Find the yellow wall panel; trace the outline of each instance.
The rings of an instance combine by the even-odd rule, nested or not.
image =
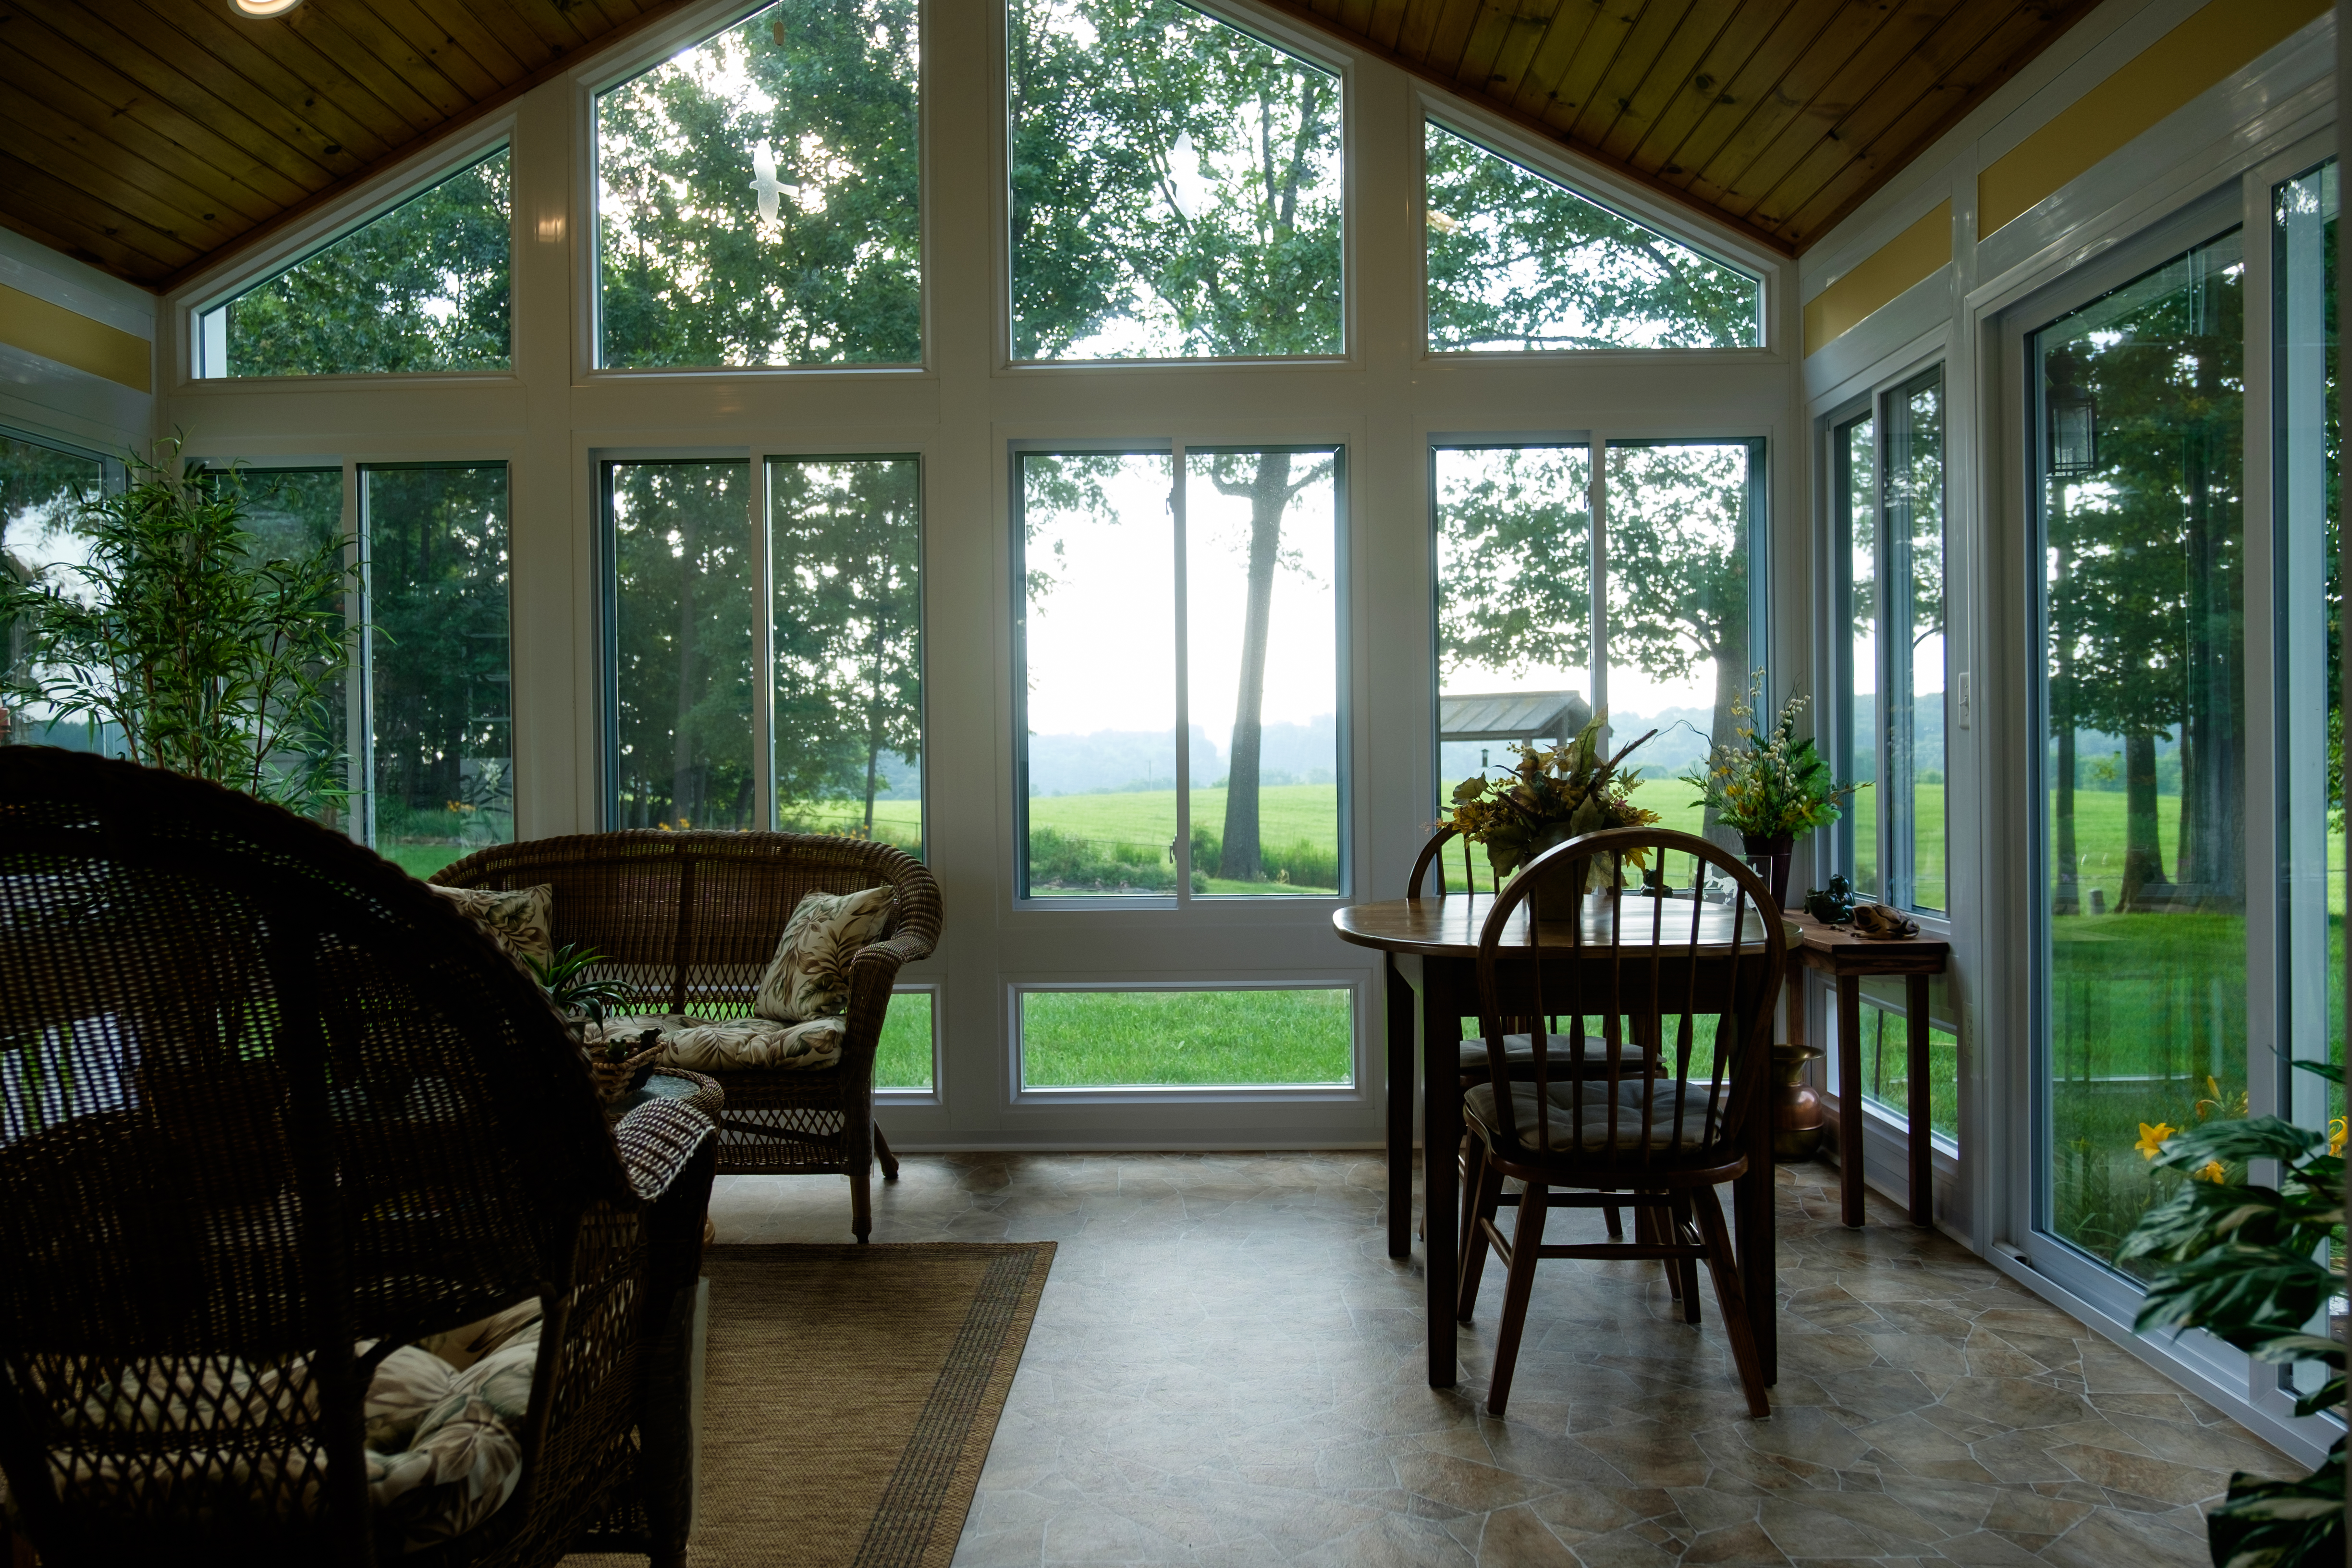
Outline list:
[[[2211,0],[1979,174],[1979,237],[1993,233],[2179,109],[2330,9],[2326,0]]]
[[[0,342],[120,384],[143,394],[152,392],[152,347],[149,341],[19,290],[0,284]]]
[[[1809,356],[1851,330],[1865,318],[1951,261],[1951,204],[1948,199],[1807,302],[1804,313],[1804,353]]]

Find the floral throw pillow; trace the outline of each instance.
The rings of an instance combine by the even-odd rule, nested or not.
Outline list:
[[[427,883],[428,889],[476,920],[490,935],[495,944],[521,968],[526,956],[544,965],[552,960],[551,919],[552,888],[551,883],[509,891],[447,887]]]
[[[849,1000],[851,967],[856,952],[879,936],[889,920],[893,890],[885,886],[843,895],[812,892],[803,898],[793,913],[756,994],[753,1009],[755,1016],[787,1023],[845,1015]]]

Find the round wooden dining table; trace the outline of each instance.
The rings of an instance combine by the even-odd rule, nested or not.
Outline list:
[[[1334,910],[1334,928],[1340,940],[1386,954],[1386,1121],[1388,1252],[1392,1258],[1410,1258],[1415,1083],[1422,1107],[1428,1383],[1434,1388],[1456,1384],[1455,1332],[1460,1194],[1456,1152],[1464,1132],[1459,1082],[1463,1020],[1479,1013],[1475,963],[1479,937],[1495,895],[1472,893],[1363,903]],[[1760,1105],[1748,1119],[1748,1172],[1735,1186],[1734,1212],[1738,1264],[1767,1384],[1777,1382],[1776,1301],[1770,1118]],[[1654,929],[1662,943],[1684,945],[1692,934],[1688,912],[1630,921],[1625,942],[1646,942]],[[1732,939],[1730,910],[1707,905],[1699,911],[1699,950],[1728,951]],[[1608,919],[1605,901],[1596,897],[1586,905],[1583,937],[1603,937]],[[1527,942],[1524,907],[1505,930],[1506,942]],[[1748,913],[1748,942],[1762,941],[1760,916]],[[1652,910],[1648,900],[1627,899],[1626,910]],[[1416,1033],[1422,1044],[1420,1073],[1414,1071]]]

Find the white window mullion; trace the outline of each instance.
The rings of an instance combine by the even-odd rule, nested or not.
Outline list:
[[[1591,437],[1588,505],[1591,526],[1591,582],[1589,616],[1589,686],[1592,713],[1604,716],[1608,711],[1608,566],[1606,437],[1597,430]],[[1604,732],[1604,743],[1613,732]]]
[[[1171,475],[1173,558],[1175,667],[1175,747],[1176,835],[1171,848],[1179,907],[1191,901],[1190,733],[1189,670],[1189,594],[1186,520],[1186,450],[1181,441],[1171,444]]]
[[[771,511],[768,461],[755,449],[751,457],[748,492],[751,578],[754,586],[751,709],[753,789],[759,803],[751,820],[772,832],[778,826],[773,773],[772,708],[774,676],[774,607],[776,600],[772,553]]]

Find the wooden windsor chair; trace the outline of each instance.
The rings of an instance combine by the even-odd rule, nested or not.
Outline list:
[[[1475,1142],[1457,1316],[1469,1321],[1490,1249],[1509,1271],[1486,1408],[1499,1417],[1507,1404],[1538,1261],[1547,1258],[1660,1259],[1688,1322],[1697,1322],[1696,1265],[1707,1264],[1751,1415],[1769,1415],[1766,1386],[1731,1240],[1715,1188],[1746,1174],[1748,1119],[1760,1114],[1786,945],[1776,905],[1756,874],[1722,849],[1690,835],[1643,826],[1586,835],[1545,852],[1499,893],[1482,930],[1476,965],[1483,1034],[1501,1038],[1517,1017],[1565,1018],[1578,1036],[1590,1019],[1609,1044],[1602,1074],[1558,1077],[1548,1054],[1530,1054],[1526,1075],[1490,1060],[1486,1081],[1465,1093],[1465,1118]],[[1543,1236],[1552,1208],[1635,1206],[1635,1239],[1548,1246]],[[1505,1181],[1523,1182],[1517,1226],[1508,1237],[1496,1224]],[[1535,919],[1532,900],[1548,889],[1580,910],[1577,920]],[[1713,870],[1730,881],[1729,901],[1711,904],[1699,895]],[[1657,871],[1656,888],[1621,886],[1632,867]],[[1692,875],[1677,894],[1669,862],[1687,857]],[[1598,859],[1604,890],[1580,895],[1589,867]]]
[[[1599,1036],[1584,1036],[1580,1050],[1576,1037],[1557,1033],[1557,1019],[1547,1018],[1540,1032],[1533,1026],[1503,1037],[1507,1065],[1515,1079],[1530,1080],[1534,1072],[1532,1059],[1536,1035],[1541,1032],[1546,1043],[1546,1068],[1550,1078],[1605,1074],[1607,1042]],[[1452,825],[1440,825],[1421,851],[1408,883],[1407,900],[1421,900],[1432,867],[1439,868],[1438,893],[1444,896],[1442,858],[1448,844],[1461,837]],[[1459,1088],[1465,1093],[1489,1078],[1488,1034],[1482,1034],[1461,1040]],[[1472,1209],[1475,1138],[1465,1131],[1461,1149],[1463,1205],[1461,1229],[1464,1264],[1466,1268],[1475,1234]],[[1476,893],[1476,879],[1467,839],[1462,841],[1466,891]],[[1622,1236],[1621,1210],[1614,1205],[1604,1206],[1604,1220],[1611,1237]],[[1641,1061],[1639,1047],[1624,1044],[1619,1048],[1622,1066]],[[1499,891],[1500,879],[1489,867],[1489,892]],[[1505,1193],[1499,1201],[1507,1207],[1518,1203],[1517,1194]]]

